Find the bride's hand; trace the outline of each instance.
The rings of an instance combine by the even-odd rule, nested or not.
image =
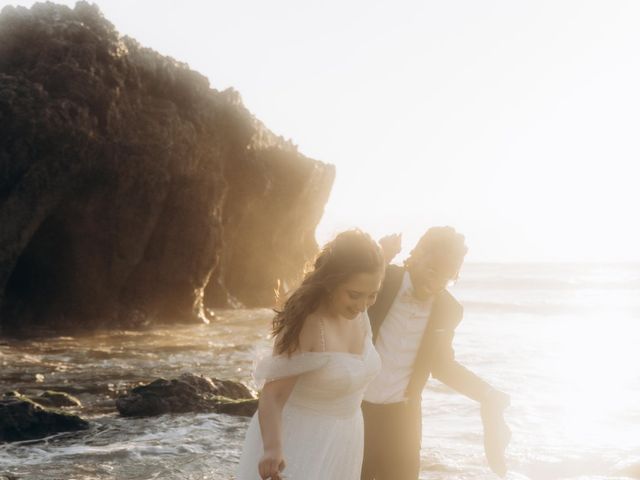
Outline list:
[[[269,479],[274,480],[282,480],[281,473],[285,467],[285,462],[281,450],[266,450],[259,462],[258,469],[261,479],[265,480]]]

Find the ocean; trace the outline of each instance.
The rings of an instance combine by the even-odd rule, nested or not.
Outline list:
[[[510,394],[512,404],[505,416],[514,434],[507,452],[510,479],[550,480],[555,479],[640,479],[640,264],[467,264],[452,292],[465,307],[465,318],[458,328],[454,345],[459,361],[501,390]],[[47,389],[72,389],[84,405],[81,415],[93,424],[89,431],[56,435],[40,440],[0,445],[0,473],[24,480],[154,479],[231,480],[249,419],[215,414],[188,414],[143,418],[120,418],[114,408],[114,398],[124,390],[159,377],[174,378],[184,371],[251,383],[251,372],[256,353],[269,348],[268,331],[272,311],[265,309],[221,311],[210,325],[191,325],[140,331],[112,331],[95,334],[26,340],[0,339],[0,391],[17,390],[26,393]],[[479,405],[432,379],[423,395],[423,438],[421,480],[494,479],[483,454]]]

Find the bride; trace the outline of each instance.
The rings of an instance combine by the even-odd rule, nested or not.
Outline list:
[[[324,480],[329,479],[356,480],[360,478],[363,450],[363,423],[360,407],[364,389],[380,369],[380,360],[371,342],[371,332],[366,310],[375,301],[384,272],[385,264],[380,248],[370,236],[357,229],[342,233],[322,248],[311,270],[273,319],[272,332],[274,339],[273,354],[258,363],[255,373],[256,381],[264,384],[260,397],[258,410],[249,424],[238,470],[238,480]]]

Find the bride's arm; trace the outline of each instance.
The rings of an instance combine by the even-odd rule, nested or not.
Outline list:
[[[280,472],[286,467],[282,449],[282,410],[294,387],[298,377],[294,376],[272,381],[265,385],[260,396],[258,410],[258,416],[264,448],[264,453],[258,465],[259,474],[262,479],[280,480]]]
[[[262,479],[281,480],[280,473],[286,465],[283,455],[282,438],[282,411],[300,375],[294,375],[267,382],[260,395],[258,407],[258,416],[264,448],[264,454],[259,463],[258,469]],[[298,348],[295,353],[318,351],[319,333],[319,327],[318,323],[307,318],[300,334]]]

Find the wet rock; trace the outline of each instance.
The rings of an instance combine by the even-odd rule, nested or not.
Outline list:
[[[83,430],[89,428],[89,423],[78,416],[67,413],[45,408],[14,392],[14,394],[0,398],[0,442],[9,442],[40,438],[57,433],[62,432]]]
[[[230,415],[251,417],[256,411],[258,407],[258,399],[243,399],[239,400],[234,400],[224,401],[219,404],[217,409],[218,413],[230,414]]]
[[[298,278],[304,265],[318,250],[313,236],[333,183],[334,167],[303,156],[291,142],[273,134],[243,106],[237,91],[211,89],[208,79],[181,63],[139,45],[135,40],[121,36],[94,5],[79,1],[74,8],[42,2],[30,8],[6,6],[0,14],[0,283],[0,335],[50,335],[64,330],[108,327],[131,328],[163,323],[207,321],[209,309],[233,305],[271,306],[278,278],[289,286]]]
[[[189,374],[181,374],[178,379],[191,385],[199,391],[208,393],[212,395],[225,397],[231,399],[248,399],[253,398],[252,392],[242,383],[233,381]]]
[[[47,390],[37,395],[22,394],[17,391],[8,391],[4,394],[5,398],[16,398],[29,400],[43,407],[53,408],[74,407],[81,408],[82,406],[81,402],[75,397],[65,392],[51,390]]]
[[[204,412],[214,412],[248,416],[253,415],[257,407],[257,401],[248,388],[240,383],[227,380],[222,380],[189,374],[184,374],[176,379],[168,380],[160,378],[148,384],[134,388],[129,394],[119,397],[116,401],[116,407],[122,416],[151,416],[169,413]]]
[[[81,402],[75,397],[65,392],[49,391],[45,391],[39,395],[28,397],[34,402],[46,407],[60,408],[61,407],[82,407]]]

